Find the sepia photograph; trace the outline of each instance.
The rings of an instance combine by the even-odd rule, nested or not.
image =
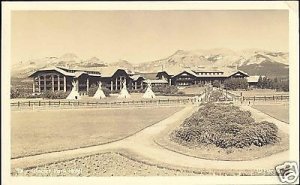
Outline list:
[[[32,3],[5,3],[2,21],[2,48],[5,55],[1,62],[2,68],[2,110],[4,117],[1,125],[5,128],[2,137],[5,152],[1,160],[7,161],[2,172],[11,185],[23,182],[31,184],[61,177],[60,180],[77,183],[87,176],[86,185],[91,179],[97,184],[110,184],[100,180],[108,179],[117,184],[125,183],[127,178],[146,180],[148,184],[169,183],[158,179],[165,176],[172,184],[203,184],[295,184],[299,183],[299,151],[298,80],[299,76],[298,31],[298,2],[280,2],[248,3],[236,2],[242,8],[234,8],[234,3],[224,2],[223,9],[216,3],[162,3],[155,4],[138,2],[125,4],[121,2],[111,3],[49,3],[49,5]],[[207,177],[208,181],[200,180]]]

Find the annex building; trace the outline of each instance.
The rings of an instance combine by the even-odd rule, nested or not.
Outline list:
[[[184,69],[180,71],[171,73],[165,70],[154,73],[149,73],[135,72],[125,69],[117,69],[108,73],[81,69],[72,69],[61,67],[49,67],[47,68],[40,69],[31,74],[29,77],[33,79],[33,93],[41,93],[45,91],[71,91],[72,87],[72,81],[78,81],[78,87],[77,87],[82,94],[86,94],[92,85],[97,85],[100,80],[104,87],[114,92],[119,92],[122,88],[123,83],[126,79],[126,85],[129,90],[141,90],[147,88],[147,83],[151,83],[154,86],[165,86],[169,85],[180,86],[203,85],[209,83],[211,83],[216,80],[222,84],[226,78],[245,78],[250,80],[252,86],[256,81],[246,73],[240,70],[230,70],[230,71],[211,69]]]

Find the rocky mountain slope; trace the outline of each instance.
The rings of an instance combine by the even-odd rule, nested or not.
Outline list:
[[[234,68],[238,67],[239,69],[243,70],[251,75],[284,76],[288,76],[289,55],[285,52],[273,52],[264,50],[254,49],[236,51],[220,48],[221,49],[201,50],[193,50],[189,51],[185,50],[178,50],[173,54],[165,58],[153,61],[145,62],[135,65],[131,64],[129,61],[123,60],[113,63],[106,63],[98,58],[94,57],[84,60],[80,58],[76,55],[71,53],[68,53],[60,57],[47,57],[39,59],[34,59],[24,62],[16,64],[12,66],[12,77],[25,77],[37,69],[49,66],[61,66],[73,68],[89,68],[87,69],[102,71],[113,68],[125,68],[136,71],[145,72],[156,72],[166,68],[169,71],[178,71],[184,68],[198,68],[207,67],[222,68],[227,67]]]

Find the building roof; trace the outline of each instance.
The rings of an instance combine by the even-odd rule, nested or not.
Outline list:
[[[173,76],[177,76],[183,73],[184,72],[186,72],[196,77],[229,77],[239,72],[245,74],[247,77],[248,75],[248,74],[240,70],[234,70],[230,69],[230,70],[228,69],[223,71],[219,70],[211,71],[204,71],[204,70],[200,72],[200,71],[195,72],[194,70],[190,69],[185,69],[183,70],[177,74]],[[207,74],[202,74],[202,73],[206,73]],[[218,74],[221,73],[223,74]]]
[[[144,80],[145,83],[158,84],[168,84],[167,80],[161,80],[163,79],[159,80],[157,79],[153,80],[148,79]]]
[[[114,73],[119,69],[116,68],[105,67],[101,69],[101,76],[104,77],[112,77]]]
[[[82,71],[76,71],[75,74],[76,79],[77,78],[83,74],[88,74],[86,72]]]
[[[197,73],[204,72],[224,72],[218,69],[210,68],[197,68],[192,70]]]
[[[252,83],[257,83],[259,80],[260,76],[250,76],[246,78],[248,82],[249,84],[249,82]]]
[[[157,73],[142,73],[139,72],[135,73],[143,77],[144,79],[155,80],[157,79]]]
[[[45,67],[47,68],[43,68],[38,70],[34,72],[30,75],[28,76],[30,77],[35,75],[33,74],[35,74],[42,71],[53,71],[53,70],[58,72],[66,76],[75,76],[75,74],[73,73],[71,73],[56,67]]]
[[[228,71],[223,74],[226,75],[228,77],[229,77],[239,72],[240,73],[245,74],[243,75],[249,76],[246,72],[239,70],[231,70],[233,71]]]
[[[135,81],[139,79],[139,78],[143,78],[144,79],[141,75],[131,75],[130,78]]]
[[[78,77],[83,74],[87,74],[91,76],[96,76],[100,77],[101,76],[100,72],[95,71],[83,70],[74,69],[70,69],[59,67],[45,67],[47,68],[43,68],[36,71],[30,75],[28,76],[30,77],[39,72],[46,71],[56,71],[66,76],[77,77]],[[70,71],[74,71],[75,72],[70,72]]]

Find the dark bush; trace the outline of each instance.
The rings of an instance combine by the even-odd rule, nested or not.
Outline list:
[[[89,89],[88,96],[93,97],[96,92],[98,88],[98,86],[94,84],[92,84]],[[102,89],[105,95],[105,96],[109,96],[111,92],[110,89],[107,88],[102,86]]]
[[[162,85],[158,85],[160,86],[153,86],[152,89],[154,93],[157,92],[161,93],[162,94],[175,94],[179,91],[178,90],[176,86]]]
[[[46,91],[42,93],[41,96],[42,98],[49,99],[63,99],[67,98],[67,97],[70,93],[71,92],[56,91],[52,92],[54,91]]]
[[[11,88],[10,97],[10,98],[14,99],[12,98],[18,98],[20,95],[20,91],[19,93],[18,89],[14,88]]]
[[[89,87],[88,96],[92,97],[90,96],[94,96],[94,95],[96,92],[98,88],[98,86],[94,84],[93,84]]]
[[[206,104],[190,117],[183,122],[180,128],[172,132],[171,139],[178,143],[186,145],[193,144],[205,144],[203,145],[212,144],[221,148],[241,148],[248,147],[252,145],[261,146],[274,143],[278,141],[278,129],[276,125],[272,123],[266,122],[255,123],[249,111],[241,111],[238,107],[229,105],[217,105],[210,103]]]
[[[219,88],[221,85],[220,81],[216,80],[214,80],[212,84],[213,87],[215,87]]]
[[[248,88],[248,83],[246,79],[242,78],[231,78],[224,80],[224,88],[230,90],[245,89],[247,90]]]

